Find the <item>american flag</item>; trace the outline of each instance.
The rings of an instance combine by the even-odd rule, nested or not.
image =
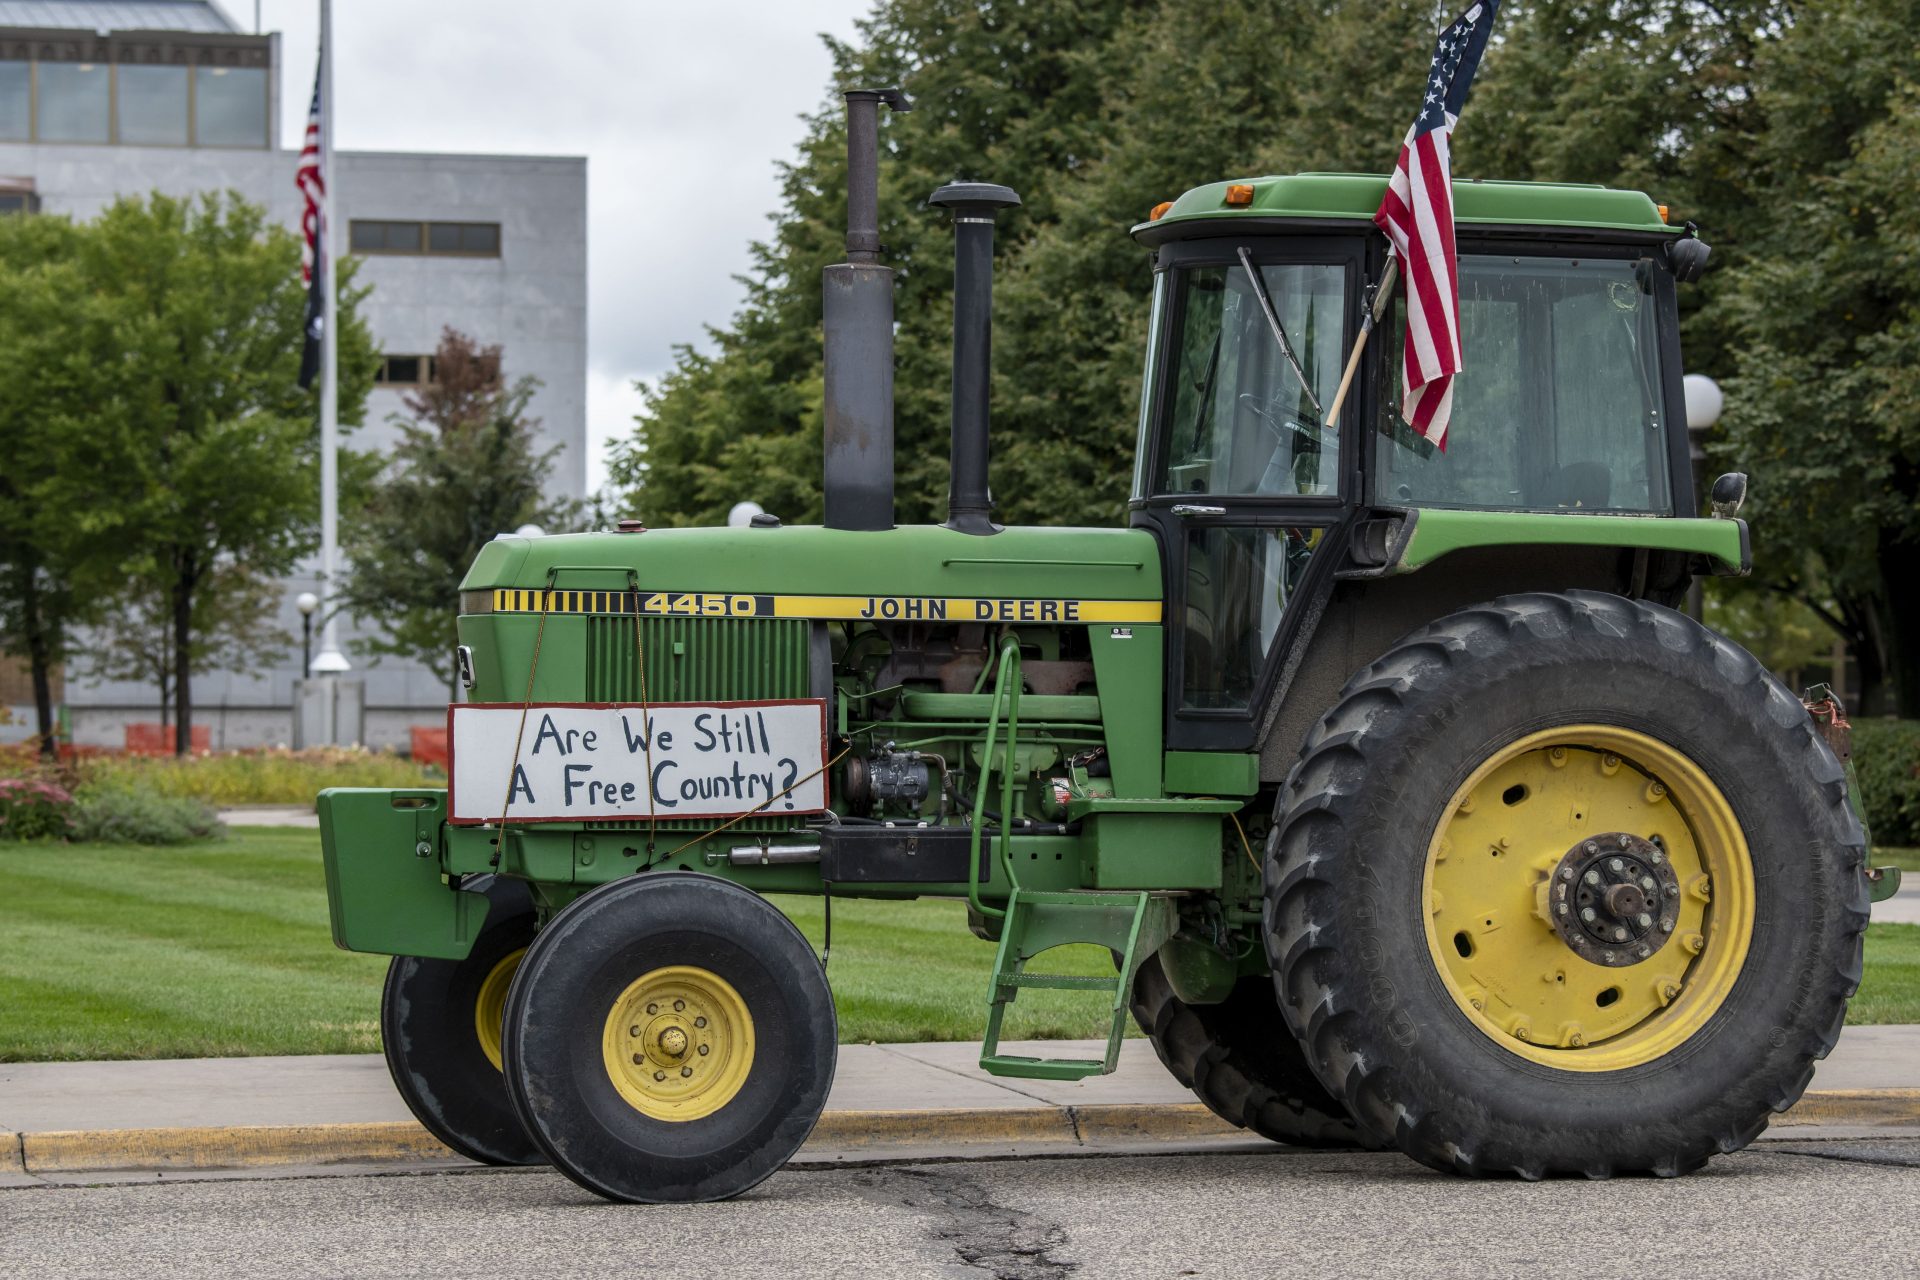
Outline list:
[[[302,196],[302,278],[308,289],[304,342],[298,384],[303,389],[310,387],[319,370],[325,323],[323,272],[315,270],[325,262],[323,211],[326,179],[322,171],[322,141],[321,78],[317,71],[314,91],[294,183]]]
[[[1499,0],[1483,0],[1467,10],[1440,35],[1431,62],[1422,106],[1405,140],[1385,196],[1374,219],[1391,241],[1406,288],[1407,327],[1405,336],[1402,417],[1422,435],[1444,450],[1452,411],[1454,375],[1462,369],[1458,291],[1451,184],[1450,139],[1487,41]]]

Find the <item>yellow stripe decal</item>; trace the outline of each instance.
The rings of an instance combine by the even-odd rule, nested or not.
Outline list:
[[[1160,601],[1127,601],[1054,598],[989,597],[835,596],[750,594],[497,589],[494,593],[494,611],[559,613],[752,618],[803,618],[892,621],[1078,623],[1158,623],[1163,619]]]

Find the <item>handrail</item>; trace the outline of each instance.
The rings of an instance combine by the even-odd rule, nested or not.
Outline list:
[[[1021,683],[1019,645],[1015,637],[1008,637],[1004,643],[996,677],[992,704],[987,722],[987,734],[981,758],[983,771],[992,759],[999,724],[1001,701],[1011,687],[1000,830],[996,838],[1010,889],[1015,889],[1010,850],[1010,827],[1015,735],[1017,728],[1017,701]],[[1005,910],[987,906],[980,897],[979,869],[986,796],[986,778],[983,772],[975,797],[969,843],[968,876],[968,900],[973,909],[988,918],[1004,918]]]

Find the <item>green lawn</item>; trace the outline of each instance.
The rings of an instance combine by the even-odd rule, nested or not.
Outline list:
[[[1891,865],[1899,867],[1905,872],[1911,874],[1920,874],[1920,849],[1908,848],[1890,848],[1874,847],[1868,861],[1875,866],[1884,866]]]
[[[273,828],[236,828],[228,839],[172,848],[0,843],[0,1061],[377,1052],[379,994],[387,959],[337,950],[330,940],[317,834]],[[981,1033],[993,947],[967,933],[963,905],[946,901],[890,903],[835,900],[830,970],[844,1042],[976,1039]],[[1097,994],[1039,991],[1024,993],[1007,1018],[1008,1038],[1105,1036],[1106,1022]],[[1089,947],[1049,957],[1050,971],[1091,974],[1112,969],[1105,950]],[[818,947],[823,939],[821,903],[815,898],[777,899]]]
[[[0,1061],[377,1051],[377,1009],[385,958],[341,952],[331,945],[315,833],[242,827],[225,840],[174,848],[0,844]],[[845,1041],[970,1040],[980,1035],[992,948],[966,932],[963,907],[951,902],[884,903],[836,900],[833,950],[829,968]],[[1867,979],[1851,1010],[1853,1022],[1920,1022],[1920,926],[1874,925],[1867,941]],[[1027,992],[1009,1013],[1008,1037],[1084,1037],[1105,1034],[1098,998],[1084,993]],[[778,900],[818,947],[822,937],[821,902],[801,897]],[[1084,947],[1047,967],[1088,975],[1110,968],[1103,950]]]

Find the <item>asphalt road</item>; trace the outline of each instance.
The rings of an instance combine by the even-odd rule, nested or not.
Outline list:
[[[547,1170],[235,1180],[0,1191],[0,1275],[75,1276],[667,1276],[989,1277],[1442,1275],[1865,1276],[1920,1275],[1920,1140],[1768,1143],[1681,1180],[1468,1182],[1427,1172],[1394,1155],[1264,1152],[958,1162],[784,1171],[745,1198],[716,1206],[609,1206]]]

